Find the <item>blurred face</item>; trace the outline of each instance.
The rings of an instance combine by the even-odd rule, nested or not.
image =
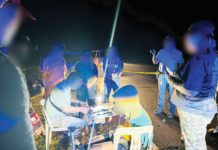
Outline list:
[[[53,47],[52,52],[55,56],[62,56],[60,57],[64,56],[64,49],[59,47]]]
[[[199,34],[188,34],[190,35],[186,35],[184,40],[184,44],[186,52],[191,55],[195,55],[202,52],[206,52],[206,51],[208,47],[208,40],[203,35]]]
[[[110,47],[107,52],[107,57],[110,58],[114,58],[118,56],[118,53],[116,48],[112,47]]]
[[[164,41],[163,45],[164,49],[171,49],[175,48],[175,42],[174,41],[169,39],[169,40]]]
[[[77,90],[81,87],[82,83],[82,79],[79,78],[77,79],[72,83],[68,82],[69,85],[72,90]]]
[[[15,45],[12,49],[12,54],[15,59],[21,64],[23,64],[27,62],[30,54],[30,49],[28,45],[26,44],[19,44]]]
[[[5,46],[8,46],[11,42],[17,32],[20,27],[22,20],[22,14],[20,10],[17,10],[16,14],[15,15],[11,21],[9,22],[4,31],[2,42]]]
[[[128,111],[127,112],[129,105],[130,104],[126,103],[126,100],[120,99],[113,99],[114,103],[113,106],[113,110],[115,114],[120,115],[124,115],[128,118],[129,118],[129,114],[127,113]]]
[[[88,64],[92,64],[93,60],[91,54],[84,54],[81,58],[83,63]]]

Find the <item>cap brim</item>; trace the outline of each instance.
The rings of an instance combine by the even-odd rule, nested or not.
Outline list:
[[[36,19],[28,10],[21,5],[20,6],[25,18],[31,19],[31,20],[35,21]]]

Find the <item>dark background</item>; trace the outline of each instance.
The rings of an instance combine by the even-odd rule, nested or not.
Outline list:
[[[98,49],[104,49],[108,46],[113,20],[116,1],[114,0],[35,0],[22,0],[24,6],[38,19],[35,22],[27,20],[22,27],[21,34],[28,35],[34,44],[38,46],[38,52],[42,56],[48,52],[51,45],[54,41],[63,41],[66,45],[66,50],[77,51],[81,51],[85,49],[93,50]],[[124,60],[133,63],[142,63],[151,64],[151,61],[149,51],[150,48],[160,48],[165,35],[170,34],[174,35],[178,38],[178,43],[181,43],[181,39],[184,33],[190,24],[198,20],[210,20],[217,24],[218,24],[218,19],[216,11],[216,1],[187,1],[160,1],[154,0],[150,1],[140,0],[123,0],[119,19],[114,41],[114,45],[118,47]],[[181,44],[178,44],[181,50],[182,49]]]

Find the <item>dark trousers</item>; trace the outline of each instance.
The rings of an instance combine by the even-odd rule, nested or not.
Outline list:
[[[111,90],[115,91],[119,88],[117,84],[111,79],[105,79],[104,83],[105,83],[106,86],[105,86],[107,90],[106,94],[105,95],[106,102],[108,102],[110,96]]]

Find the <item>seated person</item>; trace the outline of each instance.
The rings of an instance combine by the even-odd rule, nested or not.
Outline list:
[[[56,127],[78,128],[82,128],[86,126],[87,122],[86,121],[76,117],[73,117],[73,114],[81,112],[81,113],[85,114],[89,111],[89,107],[85,106],[78,107],[76,106],[71,106],[72,98],[71,92],[76,90],[81,86],[82,82],[82,81],[76,72],[71,72],[73,73],[70,73],[66,80],[65,80],[60,83],[52,90],[51,94],[45,102],[45,107],[48,114],[49,119],[50,119],[53,126]]]
[[[121,128],[122,127],[137,127],[148,126],[152,125],[151,119],[150,118],[148,114],[143,108],[140,103],[139,99],[139,95],[135,87],[131,85],[127,85],[119,89],[113,94],[113,98],[114,104],[113,103],[114,113],[115,113],[119,115],[124,115],[126,122],[124,121],[120,121]],[[141,137],[143,148],[147,148],[151,147],[153,143],[152,144],[153,137],[148,137],[147,133]],[[99,150],[103,149],[105,150],[109,149],[113,147],[112,143],[106,143],[95,145],[92,148],[92,150]],[[128,144],[125,148],[125,146],[121,144],[119,146],[119,150],[121,149],[123,150],[128,149]],[[124,136],[123,138],[128,141],[130,141],[130,139],[128,136]]]

